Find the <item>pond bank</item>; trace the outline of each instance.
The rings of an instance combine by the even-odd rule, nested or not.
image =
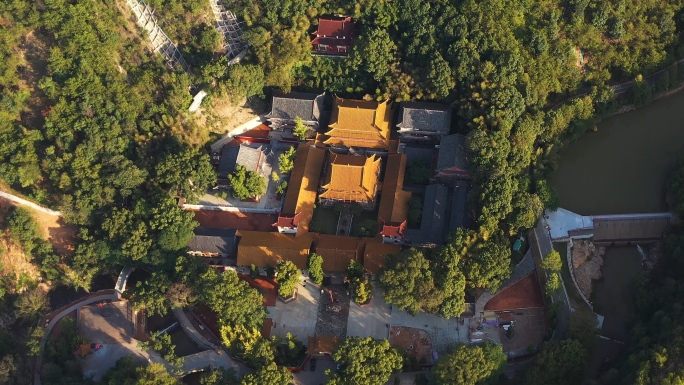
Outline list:
[[[666,210],[663,187],[667,176],[678,155],[684,151],[684,93],[679,93],[667,99],[663,99],[641,108],[605,119],[599,124],[597,132],[588,132],[576,142],[568,146],[562,154],[556,171],[549,180],[558,193],[561,207],[582,215],[658,212]]]

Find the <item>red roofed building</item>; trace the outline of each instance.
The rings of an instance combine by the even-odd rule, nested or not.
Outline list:
[[[345,55],[351,50],[352,42],[354,35],[355,24],[350,17],[327,17],[323,18],[319,18],[318,30],[314,32],[315,37],[312,41],[313,49],[312,55],[324,55],[328,54],[339,55]]]

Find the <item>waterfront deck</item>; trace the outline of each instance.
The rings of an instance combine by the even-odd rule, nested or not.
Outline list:
[[[661,215],[659,216],[636,218],[612,219],[611,218],[603,219],[594,218],[594,231],[593,235],[594,243],[607,245],[612,244],[645,243],[654,242],[665,237],[668,229],[671,224],[671,220],[670,216]]]
[[[573,238],[586,238],[593,237],[595,243],[608,245],[613,244],[648,243],[656,241],[665,237],[668,229],[676,219],[673,213],[666,212],[660,213],[619,214],[609,215],[583,216],[564,209],[560,208],[554,212],[546,211],[545,216],[551,237],[555,241],[561,241]]]

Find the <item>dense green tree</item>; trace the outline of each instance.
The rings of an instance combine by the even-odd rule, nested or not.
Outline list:
[[[292,297],[296,286],[299,282],[300,275],[301,273],[295,264],[290,261],[279,261],[277,269],[278,291],[279,296],[286,298]]]
[[[388,255],[379,279],[380,284],[384,290],[383,296],[386,301],[411,314],[416,314],[421,310],[436,312],[443,301],[443,293],[435,286],[434,275],[429,262],[421,251],[412,248],[395,255]]]
[[[355,43],[351,55],[352,65],[362,69],[370,74],[376,81],[384,78],[386,74],[390,71],[392,63],[396,60],[395,58],[397,46],[386,29],[378,28],[373,28],[362,34]]]
[[[257,290],[249,286],[246,282],[239,279],[237,273],[232,270],[225,271],[221,276],[215,269],[208,269],[200,278],[202,287],[202,291],[195,291],[200,296],[202,301],[208,304],[214,311],[218,313],[219,321],[223,324],[234,325],[244,325],[248,327],[260,327],[263,322],[266,313],[263,304],[263,298]]]
[[[392,374],[400,371],[403,365],[403,358],[397,349],[391,346],[388,340],[384,339],[377,340],[372,338],[348,337],[336,347],[332,355],[333,359],[340,364],[343,369],[329,378],[328,384],[337,385],[366,385],[383,384],[387,382]]]
[[[137,282],[136,286],[126,291],[125,296],[129,299],[136,310],[145,309],[150,315],[157,314],[162,315],[166,314],[169,308],[169,303],[166,294],[171,285],[170,279],[162,272],[153,272],[150,277],[144,281]]]
[[[260,385],[264,384],[283,385],[291,385],[293,381],[292,373],[285,368],[278,368],[275,363],[271,363],[267,366],[262,367],[254,373],[249,373],[242,378],[241,385]]]
[[[226,74],[226,78],[219,81],[218,89],[220,94],[226,95],[235,103],[241,101],[244,97],[263,96],[264,80],[264,72],[262,67],[254,65],[237,63],[229,66]]]
[[[361,222],[356,226],[356,235],[363,237],[373,237],[378,234],[377,227],[377,220],[368,219]]]
[[[195,296],[192,290],[189,286],[182,282],[173,282],[169,287],[166,293],[166,297],[169,304],[172,309],[181,308],[187,306],[191,304],[195,301]]]
[[[568,339],[557,342],[548,342],[544,345],[533,366],[528,371],[525,376],[524,383],[533,385],[554,383],[553,384],[565,385],[576,384],[581,382],[584,372],[584,368],[586,364],[587,354],[585,349],[579,341],[571,339]]]
[[[373,288],[373,284],[369,279],[365,278],[354,278],[351,282],[351,286],[354,292],[354,301],[360,304],[364,304],[370,301],[372,294]]]
[[[562,268],[562,262],[560,254],[557,250],[552,250],[543,258],[540,264],[541,268],[547,271],[554,272],[560,272]]]
[[[430,83],[430,87],[428,88],[431,92],[430,96],[433,98],[444,98],[448,96],[450,92],[455,86],[455,82],[453,78],[449,64],[441,55],[439,52],[436,52],[429,64],[429,70],[427,78]]]
[[[412,183],[419,184],[428,184],[429,180],[433,173],[431,166],[426,162],[421,160],[417,160],[409,165],[409,177]]]
[[[8,224],[10,236],[20,244],[26,253],[31,254],[33,250],[37,245],[40,237],[40,228],[38,224],[32,216],[29,210],[22,207],[16,207],[10,211],[6,218]]]
[[[285,180],[283,180],[276,184],[276,193],[282,195],[283,195],[286,193],[288,185],[288,182]]]
[[[29,320],[33,320],[42,315],[49,307],[49,300],[46,293],[41,288],[35,288],[24,291],[20,294],[15,302],[17,316]]]
[[[544,289],[546,294],[550,296],[558,292],[561,288],[561,283],[559,274],[556,272],[551,272],[547,274],[546,281]]]
[[[322,284],[324,275],[322,267],[323,260],[321,256],[317,254],[313,253],[308,256],[307,267],[308,271],[311,281],[318,285]]]
[[[136,370],[137,379],[135,383],[137,385],[175,385],[179,384],[179,381],[168,373],[163,365],[158,363],[152,363],[144,367],[138,367]]]
[[[155,173],[161,186],[169,188],[179,196],[186,198],[191,202],[197,201],[198,197],[204,194],[207,187],[215,183],[216,179],[216,175],[210,164],[208,155],[197,150],[191,149],[185,149],[180,151],[166,154],[161,160],[155,169]]]
[[[154,335],[150,335],[149,341],[139,342],[139,345],[142,350],[152,350],[159,353],[171,366],[174,374],[178,374],[182,373],[182,368],[184,361],[184,357],[178,357],[175,353],[175,346],[171,340],[171,336],[165,332],[163,333],[158,333]]]
[[[220,330],[223,343],[227,346],[232,353],[245,360],[251,364],[260,367],[266,366],[273,362],[275,356],[273,348],[268,340],[263,337],[258,329],[254,328],[249,328],[239,325],[235,326],[223,325]]]
[[[308,132],[308,128],[304,125],[301,117],[297,116],[295,120],[295,125],[293,129],[293,135],[298,139],[303,142],[307,137]]]
[[[232,368],[228,369],[220,367],[216,369],[203,373],[200,379],[200,385],[240,385],[236,371]]]
[[[448,354],[440,356],[432,370],[431,375],[431,384],[436,385],[460,384],[467,385],[483,384],[488,379],[496,378],[502,370],[507,362],[507,358],[503,351],[501,346],[492,343],[488,343],[482,346],[475,346],[471,347],[461,344],[452,347]]]
[[[279,156],[279,171],[284,174],[289,173],[294,167],[294,161],[296,154],[296,149],[293,147],[289,147],[286,151]]]
[[[448,244],[436,250],[434,257],[434,267],[437,285],[442,291],[444,299],[440,306],[439,314],[446,318],[455,317],[459,317],[465,310],[465,293],[466,279],[459,266],[460,260],[465,257],[463,254],[468,248],[474,237],[474,235],[460,228]]]
[[[509,276],[511,271],[510,260],[511,249],[507,240],[499,234],[486,241],[481,240],[476,243],[470,248],[466,257],[460,260],[460,264],[461,270],[470,283],[476,287],[485,287],[493,292],[497,290],[503,281]]]
[[[228,179],[231,187],[232,195],[236,198],[243,200],[250,198],[254,198],[263,195],[266,191],[266,179],[254,171],[248,170],[243,166],[238,165],[233,173],[228,175]]]

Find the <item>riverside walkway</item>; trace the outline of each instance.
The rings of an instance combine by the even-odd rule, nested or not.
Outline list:
[[[555,211],[545,211],[545,218],[552,241],[566,241],[572,239],[593,237],[594,243],[601,245],[620,245],[650,243],[664,238],[669,228],[677,219],[673,213],[668,212],[583,216],[564,209],[560,208]]]

